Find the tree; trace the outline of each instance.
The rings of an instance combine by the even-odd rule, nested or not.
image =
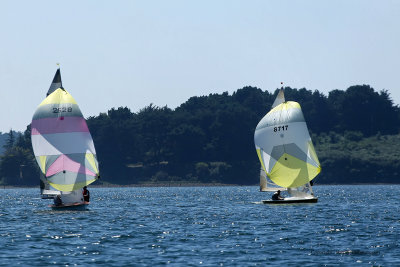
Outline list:
[[[15,138],[14,131],[11,129],[8,134],[7,141],[6,139],[6,144],[4,145],[4,149],[7,150],[11,149],[14,145],[15,141]]]

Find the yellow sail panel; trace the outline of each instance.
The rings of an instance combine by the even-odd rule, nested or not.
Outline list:
[[[272,109],[271,109],[269,113],[280,112],[282,111],[286,111],[290,109],[301,109],[300,104],[296,102],[292,101],[287,101],[289,102],[285,102],[281,104],[280,104]]]
[[[283,187],[298,187],[303,185],[307,183],[313,179],[320,171],[320,167],[316,167],[306,162],[286,153],[284,153],[276,163],[273,167],[269,176],[272,181],[276,184]]]
[[[85,156],[90,165],[95,171],[96,174],[100,174],[99,173],[96,161],[95,160],[94,155],[90,153],[86,153],[86,156]]]
[[[77,104],[73,97],[64,89],[59,88],[52,93],[44,100],[43,100],[39,106],[47,105],[48,104]]]
[[[266,168],[265,168],[261,153],[261,149],[258,148],[256,149],[258,157],[260,161],[262,167],[265,173],[267,173]]]
[[[88,185],[97,180],[95,179],[91,180],[89,180],[84,182],[72,184],[61,184],[51,183],[49,180],[49,184],[54,188],[60,191],[62,191],[67,192],[76,190]]]
[[[47,156],[41,156],[39,157],[40,163],[40,168],[43,174],[46,173],[46,168],[45,170],[46,164],[46,160]]]

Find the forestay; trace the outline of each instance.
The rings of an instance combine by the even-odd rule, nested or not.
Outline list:
[[[260,160],[262,167],[272,181],[276,184],[280,186],[289,188],[302,186],[312,180],[321,170],[319,161],[312,143],[300,105],[296,102],[289,101],[285,102],[281,102],[265,115],[258,125],[257,125],[254,138],[258,156]]]
[[[99,176],[98,164],[93,141],[85,120],[76,102],[70,94],[64,88],[58,88],[48,95],[48,96],[38,107],[34,114],[31,126],[31,136],[34,153],[37,161],[46,181],[54,188],[61,191],[73,191],[81,188],[95,181]]]

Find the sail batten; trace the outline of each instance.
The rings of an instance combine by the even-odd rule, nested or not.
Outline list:
[[[257,153],[262,166],[269,178],[276,184],[282,187],[292,188],[299,187],[308,183],[321,171],[320,164],[314,149],[301,108],[299,103],[292,101],[285,102],[282,89],[278,95],[271,110],[261,120],[257,126],[254,137]]]

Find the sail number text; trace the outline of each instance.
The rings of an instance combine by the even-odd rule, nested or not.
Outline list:
[[[280,126],[274,127],[273,131],[274,129],[274,132],[284,131],[287,131],[288,129],[288,125],[283,125],[285,126]]]
[[[72,112],[72,107],[60,107],[58,108],[53,108],[53,113],[59,113],[68,112]]]

